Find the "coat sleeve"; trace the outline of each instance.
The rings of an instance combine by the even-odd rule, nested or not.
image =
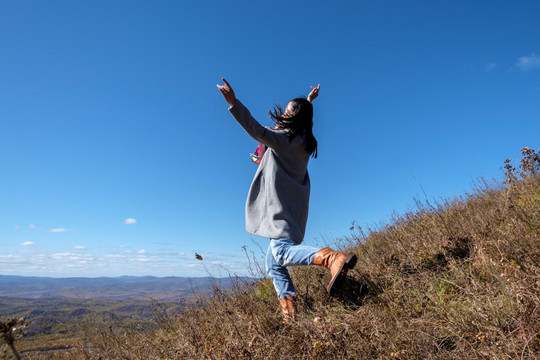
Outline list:
[[[237,99],[233,105],[229,107],[229,111],[238,122],[251,137],[269,147],[273,149],[278,150],[285,148],[289,143],[288,134],[286,130],[274,130],[263,126],[255,120],[247,108]]]

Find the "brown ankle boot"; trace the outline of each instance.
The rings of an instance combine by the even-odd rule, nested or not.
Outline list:
[[[356,255],[352,253],[337,252],[327,247],[320,250],[314,255],[312,263],[314,265],[320,265],[329,268],[331,272],[331,279],[327,287],[327,290],[330,295],[334,295],[334,285],[346,275],[347,271],[355,266],[357,259]]]
[[[287,324],[291,320],[295,320],[296,318],[296,300],[292,295],[288,295],[280,299],[280,303],[284,318],[283,323]]]

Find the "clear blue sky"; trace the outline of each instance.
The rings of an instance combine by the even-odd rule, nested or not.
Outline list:
[[[464,194],[478,177],[500,178],[504,158],[518,159],[522,146],[540,147],[540,1],[132,1],[0,1],[0,274],[54,276],[108,276],[131,275],[190,276],[246,274],[247,264],[242,245],[259,256],[268,242],[244,232],[244,201],[256,167],[248,158],[257,144],[236,124],[216,87],[222,76],[229,80],[237,95],[264,126],[270,124],[266,111],[274,105],[309,93],[309,85],[321,84],[320,96],[315,102],[315,135],[319,142],[319,158],[310,163],[312,191],[306,243],[316,246],[348,234],[351,222],[366,226],[388,221],[393,211],[404,212],[426,193],[429,199]],[[205,257],[202,262],[194,258],[195,251]]]

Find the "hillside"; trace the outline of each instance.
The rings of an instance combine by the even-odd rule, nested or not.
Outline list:
[[[40,359],[57,358],[53,355],[55,350],[63,351],[70,348],[83,341],[94,332],[96,324],[115,324],[120,323],[125,327],[135,327],[139,330],[146,331],[157,328],[153,319],[157,310],[162,309],[176,313],[183,310],[182,302],[156,304],[149,301],[116,300],[64,299],[31,299],[0,297],[0,320],[24,318],[28,324],[25,330],[25,337],[17,341],[17,348],[25,358]]]
[[[113,325],[120,324],[124,327],[132,327],[144,332],[158,328],[154,320],[156,314],[171,314],[183,311],[185,301],[195,293],[199,296],[212,293],[215,286],[225,290],[231,287],[232,278],[217,279],[208,277],[191,278],[173,277],[135,277],[125,276],[117,278],[59,278],[8,276],[0,276],[0,322],[10,319],[25,318],[28,324],[25,330],[26,336],[17,342],[17,347],[22,354],[33,359],[56,357],[58,352],[63,352],[84,340],[103,324]]]
[[[351,234],[340,239],[340,243],[358,255],[357,267],[348,273],[348,292],[337,298],[329,298],[324,289],[329,276],[325,269],[314,267],[296,267],[292,273],[298,292],[298,319],[289,325],[283,325],[275,293],[270,280],[251,281],[239,280],[230,291],[215,290],[212,297],[202,295],[186,303],[184,311],[173,315],[162,313],[155,318],[155,329],[144,331],[117,323],[109,326],[102,322],[75,348],[62,352],[62,359],[442,359],[538,359],[540,354],[540,153],[524,147],[519,169],[515,169],[508,160],[505,164],[505,181],[501,184],[480,180],[472,193],[438,202],[418,201],[415,208],[403,214],[395,214],[387,225],[372,229],[353,228]]]

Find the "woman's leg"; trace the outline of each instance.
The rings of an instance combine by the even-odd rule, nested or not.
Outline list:
[[[297,265],[311,265],[314,256],[318,249],[310,247],[298,245],[294,241],[287,239],[271,239],[266,258],[266,270],[267,274],[272,280],[280,301],[280,305],[284,316],[283,320],[285,324],[296,318],[296,298],[295,289],[286,266]]]
[[[312,263],[313,257],[319,249],[314,247],[299,245],[291,239],[270,239],[270,246],[273,255],[277,263],[284,267],[298,265],[311,265]]]
[[[295,290],[291,279],[288,270],[277,262],[274,257],[272,249],[272,245],[270,245],[267,252],[266,257],[265,266],[266,264],[266,273],[269,278],[271,278],[279,299],[281,299],[288,295],[295,297]]]
[[[271,239],[267,253],[266,260],[266,268],[267,274],[272,280],[279,299],[289,295],[295,296],[295,290],[288,271],[286,267],[296,265],[308,265],[312,264],[313,257],[319,249],[312,247],[300,245],[289,239]]]
[[[285,267],[295,265],[317,265],[329,268],[331,272],[331,279],[326,289],[332,296],[338,288],[339,289],[344,278],[348,270],[354,268],[357,258],[355,254],[335,251],[329,248],[320,249],[312,247],[300,245],[289,239],[271,239],[269,249],[272,253],[275,262],[283,268],[287,275],[288,281],[291,280]],[[294,290],[291,282],[290,287]]]

